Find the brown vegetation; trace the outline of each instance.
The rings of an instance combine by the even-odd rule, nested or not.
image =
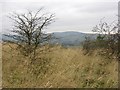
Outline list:
[[[91,55],[83,55],[83,52],[81,48],[63,48],[62,46],[56,45],[58,46],[53,46],[47,45],[41,48],[37,49],[37,59],[33,62],[27,57],[23,55],[18,51],[16,49],[17,45],[15,44],[11,44],[7,43],[3,45],[2,53],[3,52],[2,58],[3,62],[3,87],[12,87],[16,88],[25,87],[30,88],[34,87],[41,88],[39,87],[50,88],[64,88],[68,87],[73,88],[99,88],[103,88],[118,87],[118,63],[116,59],[113,59],[105,58],[97,54],[99,50],[95,50]],[[42,52],[38,52],[42,50],[44,51]]]

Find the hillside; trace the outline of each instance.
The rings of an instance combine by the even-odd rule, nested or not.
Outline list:
[[[51,44],[59,43],[60,44],[66,46],[78,46],[82,44],[80,43],[84,41],[86,36],[88,37],[88,35],[91,39],[95,39],[97,35],[95,34],[84,33],[73,31],[68,31],[66,32],[53,32],[52,34],[54,38],[50,40]],[[6,40],[15,41],[15,40],[11,38],[4,35],[2,35],[2,40],[5,41]]]
[[[64,47],[58,45],[53,47],[47,46],[40,48],[44,50],[45,51],[41,53],[38,48],[38,59],[33,62],[33,64],[30,63],[30,59],[29,58],[22,55],[16,50],[16,45],[7,43],[3,45],[3,49],[2,50],[3,54],[2,56],[3,62],[2,67],[3,65],[3,87],[16,88],[24,87],[25,88],[33,88],[31,87],[38,88],[42,87],[45,88],[93,88],[112,88],[117,87],[118,81],[118,74],[117,70],[118,68],[118,64],[116,60],[112,59],[105,58],[98,55],[97,50],[92,54],[90,55],[84,55],[82,50],[79,48],[62,48]]]
[[[88,35],[91,39],[95,39],[97,35],[95,34],[90,34],[78,32],[72,31],[69,31],[65,32],[54,32],[53,36],[54,36],[59,39],[54,40],[50,40],[54,43],[58,43],[61,44],[65,46],[78,46],[82,44],[80,43],[84,41],[86,36],[88,37]]]

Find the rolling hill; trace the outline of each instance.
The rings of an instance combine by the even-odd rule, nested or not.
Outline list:
[[[84,41],[86,36],[92,38],[90,39],[95,39],[97,35],[96,34],[92,34],[79,32],[72,31],[69,31],[65,32],[55,32],[52,34],[54,38],[50,40],[50,43],[53,44],[57,43],[62,45],[65,46],[76,46],[82,44],[80,43]],[[6,41],[7,40],[12,41],[16,41],[12,38],[8,37],[3,34],[2,37],[2,41]]]
[[[84,41],[86,36],[92,38],[90,39],[95,39],[97,35],[95,34],[91,34],[79,32],[71,31],[67,31],[69,32],[54,32],[53,36],[57,38],[58,39],[52,39],[51,43],[52,42],[53,43],[57,43],[67,46],[65,45],[70,46],[76,46],[82,44],[80,43]]]

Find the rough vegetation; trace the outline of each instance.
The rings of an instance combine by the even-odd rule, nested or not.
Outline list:
[[[120,34],[118,29],[120,28],[118,27],[116,23],[114,26],[114,23],[110,24],[101,21],[99,25],[95,25],[97,26],[93,28],[93,32],[99,33],[98,34],[98,35],[96,39],[92,40],[91,41],[90,37],[86,37],[84,42],[83,43],[83,49],[85,53],[83,54],[91,54],[94,50],[99,49],[100,49],[98,53],[101,55],[105,56],[106,58],[106,56],[110,58],[118,58],[116,59],[120,60],[120,43],[119,45],[120,41]]]
[[[28,56],[24,56],[16,49],[17,45],[8,43],[3,43],[3,47],[2,52],[3,52],[2,56],[3,68],[3,87],[12,87],[16,88],[25,87],[34,87],[41,88],[39,87],[50,88],[68,88],[66,87],[75,88],[111,88],[118,87],[118,61],[115,59],[105,58],[98,54],[99,49],[94,51],[91,55],[85,55],[83,54],[83,50],[80,48],[63,48],[62,46],[58,45],[54,46],[46,45],[38,49],[37,50],[37,59],[33,61],[30,60]]]

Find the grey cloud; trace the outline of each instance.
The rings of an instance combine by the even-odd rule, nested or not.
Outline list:
[[[77,12],[82,12],[85,13],[83,12],[92,13],[102,13],[106,12],[117,11],[118,10],[118,6],[116,2],[95,2],[91,3],[83,3],[83,5],[81,6],[78,4],[73,7],[75,7]]]
[[[5,15],[9,15],[10,12],[14,11],[21,12],[25,12],[27,8],[28,9],[34,11],[38,10],[40,7],[44,6],[45,10],[45,12],[48,12],[55,13],[57,20],[56,18],[56,22],[51,25],[47,30],[48,31],[65,31],[70,30],[83,31],[90,32],[93,26],[95,26],[99,21],[102,17],[106,17],[110,20],[113,20],[117,18],[115,17],[114,17],[117,13],[117,2],[114,0],[109,0],[112,2],[105,2],[96,0],[96,2],[82,2],[79,0],[50,0],[52,1],[46,0],[41,0],[38,2],[37,2],[30,0],[33,2],[11,2],[5,1],[7,2],[3,3],[4,5],[2,14],[3,12]],[[2,23],[4,23],[4,27],[8,27],[9,28],[11,24],[7,20]]]

